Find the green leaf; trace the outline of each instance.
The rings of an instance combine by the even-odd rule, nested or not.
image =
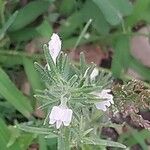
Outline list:
[[[18,130],[14,127],[11,126],[11,129],[10,127],[8,128],[4,121],[0,118],[0,144],[1,142],[0,146],[0,150],[23,150],[27,149],[29,145],[30,145],[32,141],[35,137],[33,134],[29,134],[25,133],[20,134]],[[10,131],[14,130],[13,131],[13,132]]]
[[[30,103],[30,100],[21,93],[12,82],[4,71],[0,68],[0,94],[10,103],[19,111],[25,116],[28,117],[30,117],[30,113],[32,112],[32,107]]]
[[[17,65],[18,65],[22,64],[22,60],[20,56],[14,56],[5,54],[1,54],[3,53],[1,48],[0,53],[0,64],[5,67],[5,66],[10,67]],[[7,51],[6,49],[4,53]]]
[[[83,7],[79,11],[75,12],[71,15],[68,18],[61,26],[60,29],[61,34],[63,38],[67,38],[72,35],[70,34],[76,33],[77,28],[78,29],[82,29],[83,27],[83,23],[87,23],[91,18],[92,20],[92,24],[94,28],[99,32],[97,33],[104,34],[108,34],[109,32],[110,26],[105,19],[105,18],[97,5],[92,1],[88,1],[90,0],[86,1]],[[75,41],[72,42],[75,43]],[[88,11],[91,10],[93,11]],[[88,40],[87,38],[86,41]],[[82,43],[82,40],[81,41]]]
[[[39,143],[38,141],[39,145],[39,150],[47,150],[47,144],[44,136],[42,135],[41,134],[38,138]]]
[[[120,11],[120,12],[123,16],[127,16],[131,14],[133,10],[133,8],[132,3],[128,0],[109,0],[112,5],[118,10]]]
[[[138,132],[133,130],[132,132],[128,132],[121,135],[120,134],[119,141],[119,142],[124,143],[130,147],[137,144],[141,143],[143,145],[144,144],[145,146],[145,140],[149,138],[150,138],[150,131],[146,129],[142,129],[144,130],[138,131]],[[138,139],[136,139],[136,135],[138,134]],[[134,137],[135,135],[135,139]]]
[[[83,138],[83,142],[86,144],[95,145],[110,146],[111,147],[126,148],[126,146],[120,143],[107,140],[100,139],[92,137],[85,137],[87,138]]]
[[[9,37],[10,37],[12,41],[18,41],[16,42],[26,41],[30,40],[36,37],[39,37],[40,36],[38,32],[37,32],[35,28],[31,27],[28,27],[24,28],[20,30],[18,30],[14,32],[9,32]]]
[[[10,17],[7,22],[3,25],[2,29],[0,29],[0,40],[3,38],[6,32],[9,28],[16,18],[18,13],[18,11],[17,11],[11,16]]]
[[[64,139],[62,135],[61,134],[58,138],[58,141],[57,150],[66,150],[65,147],[65,143]]]
[[[120,23],[121,23],[123,15],[122,17],[122,15],[119,10],[118,10],[113,6],[109,0],[93,0],[93,1],[99,8],[102,12],[105,17],[105,18],[108,22],[109,23],[112,25],[116,25]]]
[[[29,145],[31,145],[32,142],[34,138],[35,140],[35,136],[36,135],[27,133],[23,133],[17,138],[16,142],[12,145],[13,146],[9,148],[15,148],[12,150],[24,150],[28,149]]]
[[[120,77],[123,72],[127,69],[129,65],[131,60],[130,51],[130,40],[129,40],[130,38],[128,36],[124,35],[120,36],[119,36],[115,42],[114,47],[115,50],[112,63],[112,68],[111,68],[113,73],[115,77]]]
[[[149,68],[145,66],[138,60],[132,57],[131,64],[130,62],[130,67],[138,73],[145,79],[150,81],[150,68]]]
[[[138,132],[133,130],[132,133],[133,138],[137,141],[137,144],[138,142],[141,146],[143,150],[147,150],[147,143],[146,145],[145,140],[142,135]]]
[[[19,10],[18,9],[18,14],[15,21],[13,23],[9,29],[9,31],[15,31],[20,29],[24,27],[32,22],[39,16],[47,10],[50,3],[47,1],[36,0],[36,1],[31,2],[26,5],[26,6]]]
[[[51,72],[51,73],[56,74],[56,72],[57,74],[56,67],[52,58],[51,53],[50,55],[49,50],[46,44],[43,46],[43,47],[46,60],[50,68]]]
[[[76,49],[82,39],[85,35],[88,29],[92,22],[92,19],[89,19],[88,21],[81,32],[78,38],[78,40],[77,40],[73,49]]]
[[[87,69],[86,76],[89,77],[90,77],[91,74],[96,66],[97,65],[92,62],[90,65],[91,66]]]
[[[18,65],[22,65],[23,63],[23,62],[22,58],[24,57],[31,58],[33,60],[40,60],[44,58],[44,55],[42,54],[32,54],[32,55],[28,53],[24,52],[23,52],[20,50],[17,51],[15,50],[1,49],[0,52],[0,64],[2,64],[2,66],[12,67],[13,66]]]
[[[64,57],[64,53],[61,51],[56,59],[56,65],[57,69],[61,75],[62,69],[62,65]]]
[[[62,0],[62,2],[61,2],[59,10],[61,14],[66,15],[68,15],[74,10],[77,3],[76,0]],[[67,5],[66,6],[66,4],[67,4]]]
[[[71,87],[72,87],[77,80],[78,80],[78,76],[76,74],[74,75],[70,78],[68,82]]]
[[[80,12],[82,16],[82,20],[85,22],[86,22],[90,19],[92,19],[92,25],[95,30],[96,28],[96,30],[99,34],[106,35],[109,33],[110,27],[109,23],[106,20],[104,16],[98,6],[93,1],[89,1],[90,0],[86,1],[86,2]],[[93,11],[88,11],[91,10]]]
[[[70,76],[70,65],[69,62],[70,64],[69,59],[67,55],[68,54],[65,54],[63,59],[61,68],[62,72],[62,77],[67,80]]]
[[[5,10],[5,4],[6,6],[5,0],[0,0],[0,23],[3,25],[5,22],[5,18],[4,14]]]
[[[44,69],[46,68],[44,68],[36,62],[35,61],[34,65],[37,71],[39,72],[42,79],[44,81],[50,84],[52,79],[49,75],[47,71]]]
[[[102,70],[99,72],[99,76],[98,74],[96,81],[97,79],[96,85],[103,86],[101,87],[106,88],[111,85],[113,81],[112,74],[111,72],[108,72],[105,70],[100,69]]]
[[[16,41],[18,42],[23,41],[27,41],[32,39],[36,37],[42,37],[40,36],[48,38],[52,33],[52,28],[50,24],[49,24],[46,20],[41,23],[43,24],[41,24],[35,28],[36,27],[26,27],[22,29],[12,32],[9,33],[9,35],[12,41]]]
[[[35,70],[33,61],[30,59],[26,57],[23,57],[23,63],[25,71],[27,75],[28,79],[29,80],[33,90],[34,91],[37,89],[43,89],[42,86],[41,82],[40,81],[40,77],[37,71]]]
[[[80,12],[76,12],[74,13],[69,17],[68,18],[61,26],[60,29],[60,34],[62,35],[62,39],[63,38],[69,37],[80,25],[81,27],[82,22],[83,24],[82,14]]]
[[[0,118],[0,141],[1,145],[0,143],[0,149],[2,150],[6,150],[6,146],[10,136],[9,130],[8,130],[6,125],[4,121]]]
[[[53,31],[52,26],[47,22],[49,21],[44,20],[41,25],[36,28],[36,30],[42,37],[46,37],[49,38],[52,34]]]
[[[150,22],[150,14],[149,16],[150,12],[150,2],[149,0],[145,0],[141,1],[142,0],[137,0],[133,6],[133,11],[131,15],[127,17],[127,18],[125,22],[126,26],[131,28],[132,27],[138,23],[138,22],[142,20],[143,21],[145,21]]]
[[[75,42],[78,40],[78,37],[71,37],[73,38],[69,37],[71,38],[65,40],[63,43],[63,49],[69,49],[73,47]],[[78,46],[81,45],[92,42],[100,41],[98,40],[100,39],[99,36],[96,36],[90,35],[90,37],[86,39],[87,38],[81,39],[81,40]]]
[[[15,142],[20,135],[20,131],[17,129],[11,126],[9,128],[10,133],[10,137],[8,143],[7,142],[7,147],[11,147]]]
[[[84,75],[84,74],[87,68],[85,58],[85,56],[83,52],[81,52],[80,55],[80,68],[82,75],[83,77]]]
[[[35,137],[35,135],[33,134],[25,133],[21,133],[20,130],[19,130],[15,127],[10,126],[9,129],[11,135],[8,144],[7,142],[7,147],[8,149],[21,150],[27,149],[29,145],[30,145],[32,141]]]
[[[92,130],[93,132],[93,128],[91,128],[89,129],[85,131],[84,130],[83,137],[86,136],[88,135],[86,134],[89,134]]]
[[[52,129],[46,128],[33,127],[22,124],[18,124],[17,127],[17,128],[26,132],[33,133],[37,134],[48,135],[54,138],[55,137],[56,137],[58,136],[54,133],[52,133]]]
[[[69,138],[68,140],[69,136],[68,138],[69,135],[67,134],[66,133],[64,138],[64,136],[60,134],[58,138],[58,145],[57,150],[70,150],[70,149]]]

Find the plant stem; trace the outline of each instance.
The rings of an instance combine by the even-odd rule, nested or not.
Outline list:
[[[92,21],[92,19],[89,19],[89,20],[85,26],[80,34],[78,39],[77,40],[73,49],[74,51],[76,49],[79,44],[81,40],[85,34]]]
[[[70,140],[69,142],[70,138],[69,133],[69,128],[64,128],[60,130],[60,136],[58,138],[58,145],[57,150],[70,150]]]

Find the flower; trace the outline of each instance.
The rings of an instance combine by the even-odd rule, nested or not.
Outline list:
[[[53,107],[49,116],[49,124],[53,124],[56,123],[56,128],[59,129],[63,122],[64,126],[69,126],[70,123],[72,118],[72,112],[73,114],[72,110],[67,108],[67,105],[66,107],[59,105],[60,106],[55,106]]]
[[[96,68],[94,68],[90,76],[91,80],[95,80],[96,76],[98,76],[99,72],[100,71]]]
[[[108,93],[112,91],[109,89],[105,89],[107,90],[103,90],[99,93],[92,93],[102,99],[106,99],[106,100],[99,102],[95,103],[96,108],[101,110],[106,111],[109,106],[110,108],[111,104],[114,104],[113,97],[113,95]]]
[[[96,76],[99,74],[99,70],[96,68],[95,67],[90,75],[90,79],[93,80],[95,80]],[[87,68],[84,74],[84,77],[86,77],[86,75],[87,75],[90,68],[91,67]]]
[[[58,55],[61,50],[61,41],[59,37],[56,33],[53,33],[51,37],[51,39],[48,43],[49,47],[49,51],[51,55],[54,62],[55,63],[56,63],[56,59]]]

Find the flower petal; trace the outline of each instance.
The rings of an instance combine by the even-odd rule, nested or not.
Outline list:
[[[99,70],[96,68],[95,67],[90,76],[91,80],[95,80],[96,76],[98,76]]]
[[[99,96],[103,98],[104,97],[109,97],[109,95],[112,95],[108,93],[112,91],[109,89],[104,90],[106,89],[102,90],[99,94]]]
[[[59,120],[57,121],[56,122],[56,128],[59,129],[62,123],[62,122],[63,121]]]
[[[62,117],[63,123],[65,126],[69,126],[70,123],[72,118],[72,113],[73,113],[71,109],[64,109],[63,118]]]
[[[99,102],[95,104],[96,108],[101,110],[106,111],[108,106],[109,108],[111,104],[108,100],[106,101]]]
[[[58,120],[60,120],[60,116],[61,112],[60,108],[58,106],[54,106],[51,111],[50,115],[49,116],[49,124],[53,124]]]
[[[95,105],[97,109],[101,110],[106,111],[107,109],[106,105],[102,104],[104,103],[98,102],[100,103],[96,103]]]
[[[56,128],[59,129],[62,124],[62,123],[66,126],[68,126],[70,124],[72,117],[72,112],[73,114],[72,110],[67,108],[67,105],[66,107],[62,107],[61,105],[59,106],[55,106],[53,107],[49,116],[49,124],[54,124],[56,121]]]
[[[52,118],[49,120],[49,124],[53,124],[57,121],[53,118]]]
[[[99,93],[97,92],[93,92],[92,94],[100,98],[100,99],[104,99],[104,100],[95,104],[96,108],[101,110],[106,111],[108,107],[110,107],[111,104],[114,104],[113,97],[113,95],[108,93],[112,91],[109,89],[105,89],[103,90]]]
[[[109,94],[107,93],[111,92],[111,89],[105,89],[101,91],[104,91],[102,92]]]
[[[53,59],[54,63],[56,63],[56,59],[58,55],[61,50],[61,41],[59,37],[56,33],[52,33],[54,34],[51,36],[51,39],[48,44],[49,46],[49,51]]]
[[[112,104],[114,104],[113,97],[113,95],[110,99],[109,97],[109,102]]]

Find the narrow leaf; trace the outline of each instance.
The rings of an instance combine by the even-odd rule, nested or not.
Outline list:
[[[52,73],[56,74],[56,67],[53,60],[51,54],[50,56],[49,50],[46,44],[43,46],[43,47],[46,60],[49,66]]]
[[[109,0],[93,0],[93,1],[99,8],[102,12],[105,17],[105,18],[111,25],[115,25],[119,24],[122,20],[122,14],[111,4]]]
[[[133,10],[133,8],[132,3],[128,0],[109,0],[112,5],[121,12],[123,16],[126,16],[131,14]]]
[[[15,31],[20,29],[24,27],[35,20],[35,19],[47,10],[50,3],[47,1],[36,0],[36,1],[31,2],[29,3],[24,7],[18,11],[18,14],[15,21],[14,21],[9,30],[10,31]]]
[[[50,135],[54,137],[57,137],[57,135],[53,133],[52,134],[52,130],[47,128],[45,128],[33,127],[22,124],[18,124],[17,126],[19,130],[20,129],[26,132],[38,134]]]
[[[23,57],[23,62],[25,71],[27,75],[29,81],[30,81],[33,91],[35,91],[37,89],[42,89],[42,85],[40,81],[40,78],[38,72],[35,70],[33,61],[30,59],[26,57]]]
[[[10,103],[19,111],[25,116],[28,117],[30,117],[30,113],[32,112],[32,107],[30,103],[30,100],[21,93],[15,86],[4,71],[0,68],[0,94]]]
[[[106,146],[115,147],[122,148],[126,148],[126,146],[120,143],[107,140],[100,139],[92,137],[86,137],[88,138],[84,138],[83,140],[85,144],[98,145]]]
[[[13,23],[17,16],[18,12],[17,10],[12,16],[11,15],[7,22],[3,25],[2,29],[0,29],[0,40],[3,38],[6,32],[12,23]]]
[[[0,150],[2,147],[1,146],[6,145],[3,147],[6,147],[8,141],[10,136],[9,129],[8,131],[7,126],[4,121],[0,118],[0,141],[1,145],[0,143]],[[3,150],[3,149],[2,148],[2,150]]]
[[[81,52],[80,55],[80,69],[82,73],[82,77],[83,76],[87,68],[85,58],[85,56],[83,52]]]
[[[36,30],[42,37],[46,37],[49,38],[50,36],[51,35],[52,35],[53,30],[51,25],[50,25],[48,21],[44,20],[41,25],[36,28]]]
[[[122,35],[124,36],[119,36],[115,42],[114,47],[115,51],[112,63],[112,71],[115,76],[116,77],[120,77],[123,72],[127,69],[128,69],[131,59],[130,50],[130,40],[128,36]]]

